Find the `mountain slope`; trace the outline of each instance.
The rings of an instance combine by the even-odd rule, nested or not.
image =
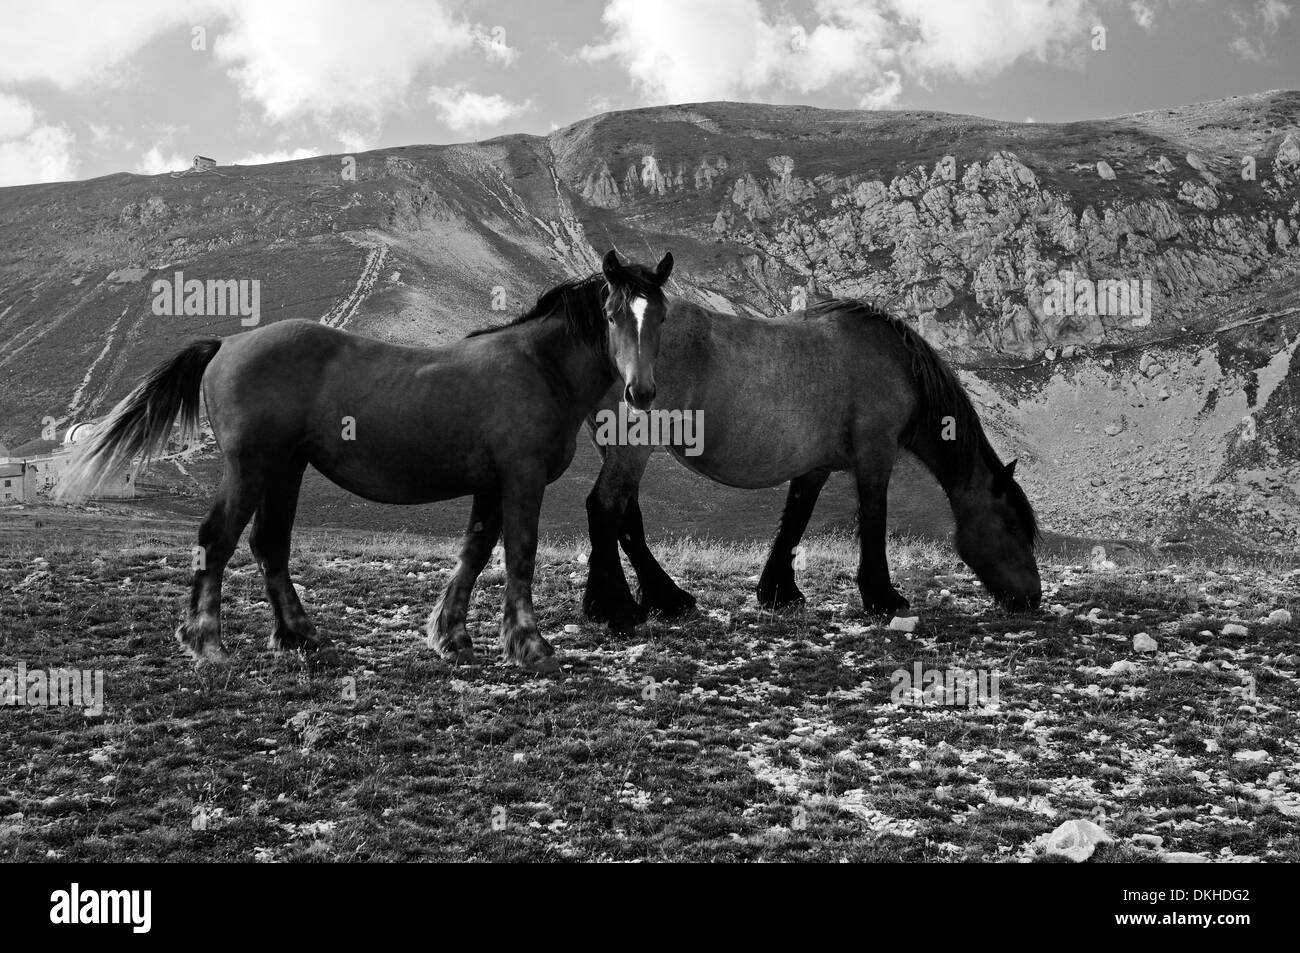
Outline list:
[[[349,159],[337,156],[179,176],[116,175],[85,182],[0,189],[0,441],[13,446],[37,436],[51,417],[60,426],[105,412],[147,367],[193,336],[244,331],[237,317],[170,317],[151,314],[151,281],[170,277],[260,280],[262,323],[300,316],[403,342],[437,344],[510,316],[560,278],[593,270],[607,246],[644,260],[671,248],[678,261],[672,292],[726,310],[772,315],[819,294],[868,296],[888,302],[961,367],[1002,452],[1025,457],[1024,482],[1050,527],[1080,535],[1119,535],[1164,542],[1195,536],[1287,546],[1296,539],[1300,451],[1293,421],[1300,405],[1300,371],[1294,358],[1300,302],[1300,93],[1285,91],[1082,123],[1016,124],[935,113],[842,111],[723,103],[636,110],[593,117],[544,137],[506,136],[476,144],[385,149]],[[726,535],[766,535],[778,514],[780,492],[754,497],[715,488],[664,461],[653,468],[643,495],[651,525]],[[371,507],[322,485],[304,495],[304,520],[455,530],[464,516],[456,506],[405,510]],[[1149,315],[1052,313],[1051,289],[1063,278],[1151,282]],[[896,480],[891,500],[897,522],[930,533],[944,529],[932,482],[910,466]],[[585,448],[548,503],[549,526],[579,530],[595,456]],[[843,525],[853,511],[847,481],[834,482],[813,526]],[[201,455],[173,477],[210,483],[217,464]]]

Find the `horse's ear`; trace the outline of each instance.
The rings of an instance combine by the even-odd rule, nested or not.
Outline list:
[[[657,266],[654,273],[656,283],[661,286],[665,284],[669,277],[673,268],[674,260],[671,253],[666,253]]]
[[[1013,481],[1017,460],[1013,459],[1010,463],[1000,469],[996,474],[994,478],[994,486],[996,490],[1000,492],[1004,491]]]
[[[622,266],[618,259],[616,251],[612,249],[607,252],[602,261],[602,270],[607,281],[613,284],[618,281],[622,272]]]

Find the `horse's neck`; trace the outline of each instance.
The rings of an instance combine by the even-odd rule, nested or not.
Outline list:
[[[992,498],[993,473],[981,453],[976,453],[975,459],[966,466],[951,466],[946,464],[943,454],[949,451],[936,436],[929,434],[919,434],[909,448],[936,478],[949,498],[956,521],[960,524],[970,515],[987,509]]]
[[[615,380],[609,356],[599,347],[577,339],[567,331],[564,321],[556,318],[525,323],[518,328],[530,347],[538,354],[543,366],[551,368],[564,383],[578,408],[579,417],[583,415],[607,392]]]

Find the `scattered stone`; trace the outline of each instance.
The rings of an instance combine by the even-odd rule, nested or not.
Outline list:
[[[1106,551],[1103,546],[1093,546],[1091,552],[1089,567],[1092,571],[1110,571],[1117,569],[1117,564],[1112,560],[1108,559]]]
[[[580,626],[576,624],[566,624],[563,631],[567,634],[576,634],[580,632]]]
[[[1268,624],[1273,625],[1289,625],[1292,620],[1292,614],[1286,609],[1275,609],[1267,617]]]
[[[907,633],[915,632],[920,620],[919,616],[911,617],[899,617],[895,616],[891,620],[888,626],[889,630]]]
[[[1067,857],[1076,862],[1081,862],[1090,858],[1099,844],[1111,842],[1113,838],[1100,826],[1086,819],[1074,819],[1065,822],[1049,833],[1038,838],[1034,843],[1042,845],[1047,854]]]
[[[1243,637],[1249,635],[1249,630],[1243,625],[1235,623],[1230,623],[1223,626],[1221,630],[1221,634],[1227,636],[1234,636]]]
[[[1155,639],[1145,632],[1139,632],[1133,636],[1133,649],[1138,652],[1148,653],[1157,651],[1158,645]]]
[[[1269,759],[1268,752],[1263,750],[1239,750],[1234,752],[1233,759],[1237,761],[1252,763],[1260,763]]]
[[[1131,837],[1132,842],[1140,846],[1148,847],[1159,850],[1163,844],[1163,838],[1157,835],[1149,834],[1138,834]]]
[[[1161,859],[1165,863],[1210,863],[1209,858],[1200,854],[1188,852],[1170,852],[1162,855]]]
[[[1104,180],[1115,180],[1115,173],[1109,164],[1103,160],[1097,162],[1096,167],[1097,174]]]
[[[1115,436],[1121,433],[1123,428],[1118,425],[1110,425],[1103,429],[1107,436]]]

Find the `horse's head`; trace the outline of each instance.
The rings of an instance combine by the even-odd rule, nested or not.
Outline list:
[[[609,292],[605,304],[605,314],[608,321],[609,350],[616,372],[625,384],[624,399],[631,408],[644,411],[649,409],[655,397],[654,363],[659,349],[660,329],[666,315],[666,302],[662,289],[673,268],[673,256],[667,253],[653,270],[634,263],[621,264],[615,251],[610,250],[603,259],[602,266]]]
[[[997,463],[987,477],[987,486],[980,489],[981,505],[965,507],[958,524],[955,541],[958,554],[972,569],[998,603],[1010,609],[1036,608],[1041,600],[1041,581],[1034,553],[1036,523],[1033,511],[1025,494],[1014,478],[1015,460],[1004,467]]]

